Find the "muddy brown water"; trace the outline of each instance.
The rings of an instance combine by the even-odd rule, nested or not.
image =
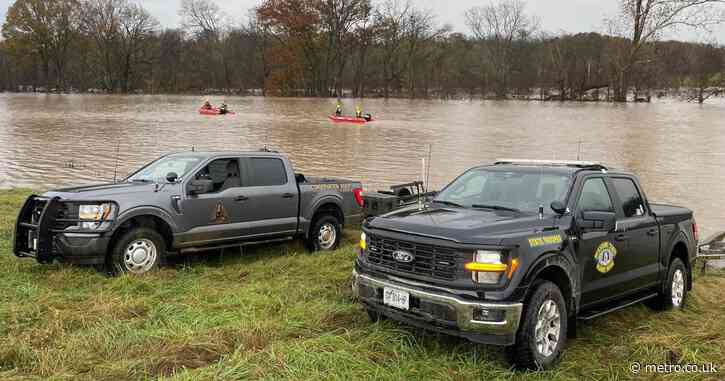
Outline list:
[[[650,200],[692,207],[705,235],[725,228],[725,101],[702,105],[671,100],[647,104],[548,103],[504,101],[363,100],[365,111],[373,113],[377,121],[366,126],[334,124],[326,118],[334,109],[334,99],[295,99],[228,97],[208,97],[215,104],[224,99],[237,116],[200,116],[196,110],[205,98],[198,96],[133,96],[0,94],[0,188],[27,187],[40,190],[75,184],[95,183],[112,179],[116,165],[119,178],[148,161],[171,151],[195,150],[252,150],[267,146],[287,153],[301,173],[360,179],[369,190],[420,178],[422,160],[431,144],[430,187],[441,188],[466,168],[502,157],[541,159],[575,159],[580,150],[582,159],[599,161],[639,173]],[[346,111],[353,112],[354,102],[345,99]]]

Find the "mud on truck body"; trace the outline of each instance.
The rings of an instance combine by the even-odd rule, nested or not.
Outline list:
[[[35,258],[39,263],[49,263],[55,260],[79,264],[106,265],[111,272],[143,273],[157,267],[169,255],[277,241],[301,237],[311,250],[335,250],[339,243],[345,223],[359,223],[362,215],[362,185],[358,182],[340,179],[310,178],[294,173],[292,165],[286,156],[275,152],[262,151],[241,153],[225,152],[208,153],[192,152],[166,155],[152,162],[124,180],[116,183],[62,189],[28,197],[17,218],[14,241],[15,256]]]
[[[611,170],[598,163],[501,160],[492,165],[477,167],[466,172],[421,206],[414,205],[364,221],[359,250],[353,273],[353,291],[372,320],[388,318],[422,328],[464,338],[477,343],[508,346],[515,366],[533,369],[551,368],[558,361],[568,335],[574,335],[577,321],[591,319],[641,301],[648,301],[661,308],[681,308],[692,285],[691,269],[696,255],[697,228],[691,211],[685,208],[649,203],[636,175],[627,172]]]

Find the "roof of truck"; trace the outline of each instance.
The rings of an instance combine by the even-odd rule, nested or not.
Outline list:
[[[284,154],[274,151],[268,151],[261,150],[257,151],[191,151],[177,152],[166,155],[169,156],[186,156],[203,157],[230,156],[248,156],[252,155],[257,156],[272,156],[276,157],[281,156],[285,156]]]
[[[508,171],[519,171],[523,170],[536,171],[542,170],[548,173],[555,173],[565,175],[571,175],[581,172],[604,172],[609,174],[626,175],[633,175],[630,172],[612,168],[598,162],[580,161],[546,160],[510,159],[498,159],[493,164],[483,165],[476,168],[481,169]]]

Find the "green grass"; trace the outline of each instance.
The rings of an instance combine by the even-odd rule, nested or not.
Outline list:
[[[147,276],[108,278],[89,268],[60,265],[42,266],[29,259],[20,260],[11,255],[11,235],[16,214],[28,191],[0,192],[0,379],[99,379],[104,380],[166,378],[178,380],[290,379],[297,380],[351,380],[355,379],[434,380],[530,379],[534,380],[671,379],[722,379],[725,375],[683,374],[633,376],[629,370],[630,363],[712,363],[725,368],[725,280],[720,272],[698,277],[687,311],[656,313],[641,305],[595,320],[592,324],[579,327],[578,339],[570,341],[562,362],[554,371],[534,373],[510,371],[503,350],[424,332],[391,322],[370,324],[364,311],[351,298],[350,281],[356,232],[348,231],[343,248],[333,253],[309,254],[297,243],[248,249],[241,255],[233,252],[193,257]]]

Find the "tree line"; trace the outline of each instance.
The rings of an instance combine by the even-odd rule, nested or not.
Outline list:
[[[465,11],[466,33],[454,32],[450,26],[439,24],[433,13],[404,0],[260,0],[243,25],[234,25],[212,0],[180,0],[181,24],[176,28],[164,28],[141,4],[126,0],[16,0],[8,9],[0,43],[0,90],[67,91],[93,91],[113,93],[228,93],[318,97],[349,96],[362,97],[459,98],[464,97],[626,101],[648,99],[655,89],[690,89],[693,98],[701,102],[722,92],[725,81],[725,48],[716,44],[664,41],[661,37],[679,27],[707,28],[725,19],[721,0],[617,0],[621,12],[606,23],[607,33],[552,34],[541,30],[536,16],[528,13],[524,0],[493,0]]]

